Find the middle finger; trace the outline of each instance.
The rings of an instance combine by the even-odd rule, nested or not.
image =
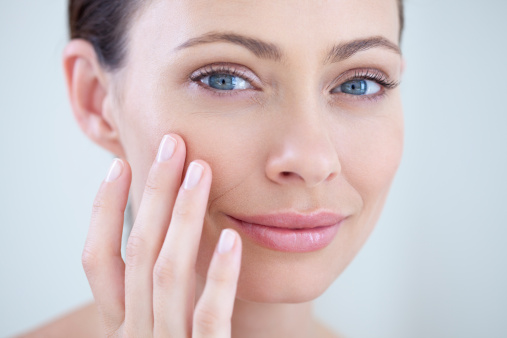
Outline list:
[[[185,157],[185,146],[183,140],[178,135],[165,135],[160,144],[157,156],[149,172],[139,209],[129,237],[126,252],[125,291],[125,323],[127,332],[134,334],[139,333],[145,335],[153,331],[153,306],[152,302],[153,288],[153,268],[167,231],[171,218],[172,211],[180,183]]]

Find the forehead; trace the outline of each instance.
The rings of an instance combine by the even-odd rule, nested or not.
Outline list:
[[[399,29],[397,0],[224,0],[154,0],[147,5],[135,20],[131,34],[132,44],[142,44],[153,51],[162,50],[168,52],[192,38],[211,32],[233,32],[253,37],[276,44],[289,54],[293,52],[314,54],[333,44],[360,38],[375,36],[382,36],[397,44]]]

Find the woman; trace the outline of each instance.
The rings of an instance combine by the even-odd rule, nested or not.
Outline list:
[[[404,64],[399,46],[403,22],[403,4],[397,0],[335,1],[137,1],[70,1],[71,40],[64,51],[63,62],[72,109],[81,128],[90,139],[117,156],[95,198],[89,233],[83,253],[83,264],[96,302],[38,331],[60,336],[76,336],[76,330],[85,336],[240,337],[336,337],[312,316],[311,301],[323,293],[353,259],[370,234],[380,213],[401,158],[403,143],[403,121],[399,86]],[[134,221],[126,249],[125,264],[120,254],[123,217],[129,196]]]

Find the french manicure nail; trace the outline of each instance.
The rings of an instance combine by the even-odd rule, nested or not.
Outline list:
[[[187,171],[183,185],[184,190],[189,190],[196,186],[200,179],[204,170],[204,167],[198,163],[194,162],[191,162],[187,170]]]
[[[235,234],[232,230],[228,229],[223,229],[219,241],[218,247],[218,251],[221,255],[222,254],[229,252],[232,248],[233,247],[236,235]]]
[[[174,153],[177,143],[176,139],[175,139],[169,135],[164,135],[159,147],[157,157],[157,161],[160,162],[166,161],[170,159]]]
[[[123,170],[123,163],[120,159],[116,158],[111,165],[108,173],[106,178],[106,182],[111,182],[117,179],[121,174]]]

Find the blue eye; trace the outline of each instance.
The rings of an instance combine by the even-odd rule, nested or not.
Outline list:
[[[254,88],[245,80],[240,77],[228,74],[222,73],[216,73],[202,78],[199,80],[212,88],[219,90],[226,90],[230,91],[236,89],[245,89]]]
[[[358,79],[354,80],[348,81],[337,87],[336,92],[341,92],[346,94],[355,95],[369,95],[378,93],[381,89],[380,85],[374,81],[363,79]]]

